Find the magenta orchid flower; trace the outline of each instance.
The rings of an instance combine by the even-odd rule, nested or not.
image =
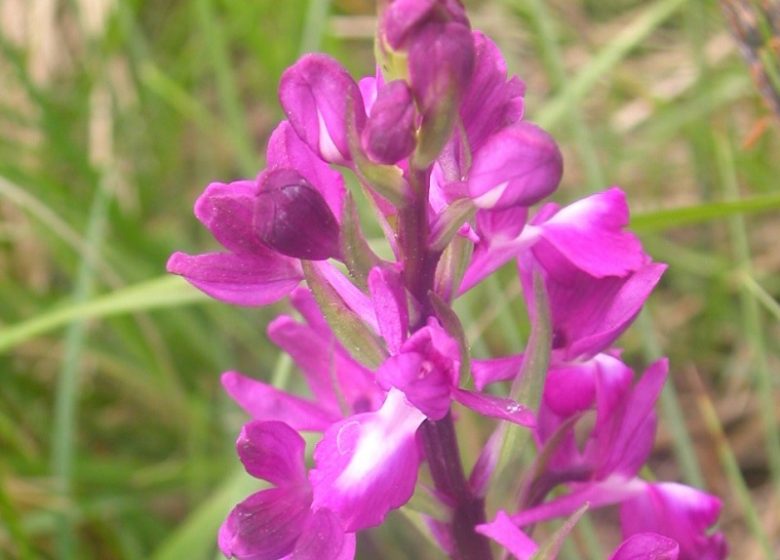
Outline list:
[[[284,122],[273,132],[267,152],[269,167],[254,181],[239,181],[228,184],[214,183],[208,186],[195,203],[195,215],[228,251],[191,256],[180,252],[174,253],[167,263],[168,271],[182,276],[195,286],[214,298],[233,304],[247,306],[266,305],[285,297],[299,284],[303,277],[298,259],[321,259],[339,255],[338,240],[344,193],[343,179],[315,156],[295,135],[288,123]]]
[[[236,449],[248,473],[271,484],[238,504],[219,532],[219,547],[230,558],[245,560],[349,560],[355,556],[355,532],[382,524],[390,512],[407,504],[421,485],[436,509],[423,517],[440,547],[452,558],[492,559],[491,540],[517,559],[551,558],[586,508],[619,506],[624,540],[609,560],[726,558],[724,537],[710,530],[721,510],[718,498],[675,483],[648,483],[638,476],[651,451],[656,429],[655,405],[667,376],[667,362],[661,359],[636,378],[614,345],[638,314],[667,267],[647,256],[638,238],[627,230],[629,216],[625,193],[615,186],[563,206],[548,202],[533,210],[556,190],[563,173],[562,153],[549,133],[523,118],[525,85],[511,74],[496,44],[472,27],[460,0],[389,0],[379,3],[375,74],[356,80],[332,57],[308,53],[282,74],[278,96],[287,118],[273,132],[267,148],[267,167],[253,180],[210,184],[196,202],[195,214],[224,250],[198,255],[172,254],[167,268],[214,298],[237,305],[264,306],[289,296],[296,315],[280,315],[268,325],[267,337],[291,357],[305,383],[305,394],[296,394],[232,371],[222,374],[223,388],[252,419],[241,432]],[[471,358],[468,326],[463,324],[451,302],[509,262],[516,262],[531,333],[528,345],[510,356]],[[540,453],[519,480],[520,492],[489,513],[485,506],[502,451],[511,455],[510,423],[530,430]],[[475,414],[497,424],[467,479],[462,462],[456,420]],[[365,235],[356,198],[371,203],[386,250]],[[556,518],[569,518],[552,542],[534,542],[532,526]],[[304,441],[298,432],[312,432],[313,464],[306,470]]]

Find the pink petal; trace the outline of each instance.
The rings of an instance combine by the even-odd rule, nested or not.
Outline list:
[[[696,489],[677,483],[646,484],[645,491],[621,505],[621,521],[624,536],[651,531],[678,541],[680,548],[680,560],[721,560],[727,557],[727,547],[723,536],[719,533],[709,534],[709,528],[717,521],[722,505],[721,501],[716,497]]]
[[[454,398],[461,404],[484,416],[505,420],[520,425],[527,427],[535,427],[535,420],[533,412],[528,408],[513,400],[492,395],[474,392],[459,389],[453,392]]]
[[[525,86],[517,77],[508,78],[506,64],[500,51],[492,40],[479,31],[474,31],[475,61],[474,72],[460,106],[460,114],[468,139],[469,146],[472,151],[478,151],[488,137],[496,131],[518,121],[522,117],[524,106],[523,98]]]
[[[627,399],[624,395],[614,409],[602,402],[599,403],[598,418],[592,441],[588,443],[586,455],[597,456],[600,465],[594,475],[601,478],[609,473],[621,473],[626,476],[634,476],[646,461],[652,449],[655,437],[656,417],[653,409],[663,387],[669,366],[667,360],[660,360],[648,368]],[[605,393],[600,386],[598,392]]]
[[[313,509],[329,508],[339,516],[346,530],[351,532],[380,524],[388,512],[405,504],[413,494],[421,459],[415,437],[416,430],[425,419],[424,415],[406,403],[402,393],[394,389],[389,392],[384,405],[376,412],[360,414],[345,419],[331,426],[315,449],[314,455],[315,467],[309,474],[314,494]]]
[[[405,289],[401,277],[394,269],[375,267],[370,272],[368,278],[368,285],[372,303],[376,314],[379,330],[386,343],[388,351],[392,354],[397,354],[407,336],[408,328],[408,314]]]
[[[342,400],[352,412],[362,412],[377,409],[384,397],[376,384],[373,373],[354,360],[337,341],[330,330],[320,331],[299,323],[287,316],[279,316],[268,326],[268,334],[270,339],[292,357],[297,366],[301,369],[314,396],[321,408],[338,414]]]
[[[223,246],[234,253],[250,253],[259,257],[272,255],[272,251],[263,245],[259,240],[254,230],[253,221],[253,209],[258,186],[255,181],[242,180],[227,184],[221,183],[211,183],[197,199],[194,209],[195,215]]]
[[[339,414],[325,409],[314,403],[288,394],[262,382],[244,376],[235,372],[225,372],[221,379],[223,387],[230,397],[250,415],[254,420],[277,420],[285,423],[295,430],[302,431],[323,431],[340,418]]]
[[[528,560],[535,554],[538,549],[538,545],[517,527],[510,518],[504,511],[499,511],[494,521],[476,526],[475,530],[479,533],[489,537],[498,543],[516,558],[519,560]]]
[[[481,391],[488,385],[494,382],[512,380],[519,374],[523,359],[523,354],[495,358],[479,360],[474,358],[471,362],[471,372],[477,389]]]
[[[664,264],[648,263],[622,277],[613,276],[598,278],[576,268],[574,264],[545,241],[540,241],[533,247],[533,256],[541,266],[550,304],[553,332],[553,351],[563,360],[572,360],[584,356],[591,356],[606,349],[621,335],[634,319],[666,268]],[[531,275],[534,260],[524,254],[519,260],[524,296],[534,316]]]
[[[305,441],[297,432],[283,422],[271,421],[253,421],[244,425],[236,442],[237,452],[247,472],[254,477],[270,482],[277,486],[308,486],[304,461]]]
[[[629,272],[637,270],[648,260],[637,237],[623,229],[628,223],[628,209],[623,191],[617,188],[612,188],[580,200],[561,209],[548,220],[538,226],[544,239],[549,243],[577,268],[592,276],[599,278],[606,276],[623,276]]]
[[[450,408],[453,385],[451,376],[449,372],[436,367],[421,354],[414,352],[407,352],[391,357],[384,362],[377,371],[377,381],[382,387],[387,389],[394,387],[402,391],[409,402],[427,417],[434,420],[440,420],[446,415]]]
[[[270,252],[261,258],[252,254],[210,253],[192,256],[177,251],[169,258],[166,267],[169,272],[183,276],[190,283],[213,298],[232,304],[246,306],[260,306],[276,302],[286,296],[300,283],[302,276],[296,261]]]
[[[643,492],[647,484],[639,479],[628,479],[617,475],[596,483],[585,483],[571,486],[575,489],[567,494],[553,499],[538,506],[519,512],[512,516],[512,521],[519,526],[533,524],[555,518],[570,516],[586,503],[590,504],[590,508],[598,508],[623,502]]]
[[[506,208],[517,205],[529,206],[545,197],[556,189],[562,174],[562,157],[555,142],[550,135],[535,125],[521,121],[503,129],[490,137],[475,155],[468,179],[468,188],[475,204],[481,208]]]

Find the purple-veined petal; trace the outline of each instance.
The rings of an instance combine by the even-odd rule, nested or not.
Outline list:
[[[326,161],[334,163],[342,163],[351,160],[347,138],[348,111],[352,113],[358,132],[362,129],[366,118],[361,95],[358,86],[348,73],[334,58],[321,54],[306,54],[283,73],[279,88],[280,101],[291,124],[300,138]]]
[[[247,472],[256,478],[268,481],[277,486],[308,486],[304,461],[305,441],[297,432],[283,422],[273,421],[252,421],[243,426],[236,443],[237,452]]]
[[[251,254],[213,253],[193,255],[177,252],[170,256],[166,266],[168,272],[180,275],[197,288],[214,298],[232,304],[246,306],[261,306],[276,302],[291,292],[301,282],[302,274],[296,261],[270,252],[262,258]]]
[[[231,252],[242,254],[252,254],[259,257],[272,255],[272,251],[263,245],[255,234],[253,224],[253,217],[254,202],[258,188],[257,182],[244,180],[228,183],[210,183],[195,202],[194,212],[199,221],[211,232],[215,239]]]
[[[322,509],[311,514],[302,529],[302,533],[295,546],[291,560],[350,560],[354,558],[356,541],[354,533],[346,534],[337,516],[328,510]]]
[[[346,192],[342,175],[337,171],[333,169],[325,162],[302,141],[288,121],[282,121],[273,132],[269,140],[267,151],[268,172],[278,168],[294,169],[304,177],[322,195],[336,219],[340,222],[342,216],[344,199]]]
[[[379,330],[386,343],[388,351],[392,354],[397,354],[407,336],[408,328],[408,314],[405,289],[399,273],[394,269],[375,267],[370,272],[368,276],[368,288],[377,319]]]
[[[512,380],[519,374],[524,355],[521,354],[488,359],[472,359],[471,364],[471,372],[476,388],[481,391],[488,385],[494,382]]]
[[[382,407],[375,412],[355,415],[331,426],[315,449],[314,458],[316,467],[309,473],[314,495],[313,509],[326,508],[338,514],[346,530],[351,532],[380,524],[388,512],[405,504],[412,496],[421,459],[415,436],[416,430],[425,419],[423,414],[408,404],[400,391],[391,389]]]
[[[393,386],[401,390],[409,401],[428,417],[434,420],[442,419],[449,411],[452,391],[458,384],[460,362],[459,358],[460,354],[458,343],[446,332],[435,318],[430,318],[426,326],[418,330],[402,344],[399,354],[386,360],[377,371],[377,380],[385,389]]]
[[[545,197],[555,190],[561,178],[563,166],[561,154],[555,142],[550,135],[535,125],[525,121],[521,121],[498,132],[489,138],[475,155],[468,179],[468,189],[475,205],[481,208],[506,208],[517,205],[529,206]]]
[[[301,529],[310,514],[309,503],[310,497],[307,490],[284,488],[272,488],[251,495],[232,510],[219,530],[218,539],[219,548],[227,557],[239,560],[274,560],[281,559],[292,552],[301,533]]]
[[[318,404],[306,400],[286,393],[267,384],[244,376],[235,372],[225,372],[221,378],[223,387],[230,397],[250,415],[254,420],[277,420],[285,423],[295,430],[310,431],[324,431],[332,424],[340,419],[340,414],[334,411],[326,410]]]
[[[459,389],[454,391],[453,396],[460,404],[467,407],[481,415],[498,419],[504,420],[527,427],[535,427],[535,421],[534,414],[530,409],[511,399]]]
[[[391,357],[382,364],[377,371],[377,382],[383,387],[387,389],[394,387],[402,391],[409,402],[427,417],[433,420],[440,420],[446,415],[450,408],[453,387],[451,374],[447,371],[436,367],[424,355],[414,352],[406,352]]]
[[[679,546],[677,542],[667,537],[654,533],[638,533],[625,540],[613,553],[608,560],[677,560],[679,553]]]
[[[475,530],[479,533],[489,537],[498,543],[518,560],[528,560],[535,554],[538,549],[538,545],[515,525],[507,514],[502,510],[498,512],[494,521],[476,526]]]

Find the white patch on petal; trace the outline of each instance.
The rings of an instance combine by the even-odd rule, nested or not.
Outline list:
[[[343,162],[345,158],[336,146],[328,130],[326,123],[322,114],[318,108],[317,114],[319,129],[319,151],[324,160],[333,163]]]
[[[492,188],[483,194],[473,199],[472,201],[478,208],[493,208],[503,195],[509,185],[509,181],[506,181]]]
[[[363,486],[389,464],[388,460],[395,454],[398,447],[411,437],[425,418],[421,412],[407,403],[402,392],[393,388],[389,392],[385,402],[370,421],[361,425],[356,447],[349,463],[335,482],[335,487],[344,490],[356,485]],[[356,428],[352,423],[343,425],[342,430]]]

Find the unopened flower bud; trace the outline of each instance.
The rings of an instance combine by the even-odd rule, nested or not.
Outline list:
[[[282,76],[279,89],[280,100],[289,121],[300,138],[326,162],[341,164],[351,160],[350,156],[347,127],[350,119],[358,131],[362,129],[365,119],[365,111],[360,91],[357,84],[343,67],[335,60],[323,54],[309,54],[304,56],[294,65],[286,70]]]
[[[362,134],[362,141],[363,147],[369,157],[375,162],[393,164],[409,155],[415,147],[415,122],[416,116],[414,103],[410,89],[404,81],[397,80],[384,85],[378,92],[377,97],[371,109],[371,113]]]
[[[553,138],[546,132],[535,125],[525,121],[521,121],[500,131],[489,138],[475,155],[469,174],[468,189],[474,204],[480,208],[502,209],[514,206],[530,206],[552,193],[561,179],[563,167],[561,154]]]
[[[409,77],[412,90],[422,117],[418,147],[414,157],[418,166],[425,166],[435,159],[450,137],[458,115],[459,103],[473,73],[475,54],[473,36],[468,26],[456,22],[442,23],[429,23],[415,33],[409,42]]]
[[[255,200],[254,215],[254,229],[259,239],[265,244],[283,255],[308,260],[322,260],[339,256],[339,224],[321,194],[298,173],[290,169],[276,169],[265,176]]]
[[[453,21],[469,26],[468,19],[464,9],[459,0],[394,0],[383,14],[380,20],[380,29],[388,45],[395,50],[402,49],[408,37],[420,27],[432,22],[444,22]]]

